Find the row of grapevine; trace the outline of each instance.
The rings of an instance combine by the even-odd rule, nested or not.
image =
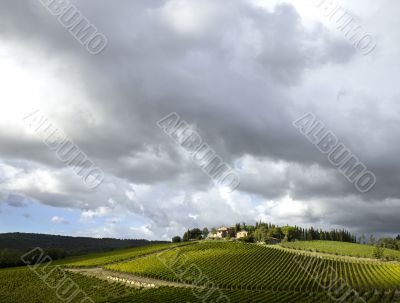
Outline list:
[[[221,291],[224,296],[225,300],[216,301],[220,295],[219,291],[212,293],[205,301],[194,294],[192,288],[161,287],[154,289],[139,289],[125,286],[124,283],[115,282],[111,283],[107,281],[74,273],[68,273],[68,275],[95,303],[137,303],[160,302],[185,303],[189,302],[196,303],[204,302],[259,303],[265,302],[274,303],[278,303],[282,302],[287,303],[333,303],[338,301],[325,292],[278,291],[246,291],[235,289],[222,289]],[[50,288],[40,280],[35,273],[26,268],[0,270],[0,303],[63,303],[56,295],[56,290]],[[389,303],[399,302],[399,294],[392,291],[387,292],[381,291],[368,291],[361,294],[365,301],[369,303],[378,302]],[[340,301],[344,303],[357,302],[354,295]],[[69,301],[72,303],[81,303],[81,298]],[[202,292],[196,291],[197,295]],[[206,289],[204,293],[209,292]]]
[[[59,288],[51,287],[40,279],[34,272],[27,268],[10,269],[0,270],[0,303],[28,303],[32,302],[43,303],[59,303],[64,302],[57,297],[57,293],[61,294],[66,289],[61,286]],[[68,278],[72,279],[86,295],[96,302],[105,302],[109,300],[115,299],[128,296],[134,293],[134,289],[126,287],[118,283],[110,283],[106,281],[97,279],[92,279],[79,274],[67,273]],[[80,293],[71,303],[77,303],[82,301],[85,295]],[[52,281],[51,284],[55,285],[59,284]],[[71,294],[68,294],[64,297],[67,297]]]
[[[374,246],[351,243],[331,241],[299,241],[297,242],[290,242],[282,243],[281,246],[292,249],[297,250],[328,253],[336,255],[347,256],[359,257],[366,258],[373,258]],[[396,260],[400,260],[400,251],[391,249],[384,249],[383,257],[386,258]]]
[[[59,265],[71,267],[91,267],[114,263],[150,254],[163,250],[181,246],[190,245],[194,243],[166,243],[164,244],[160,244],[124,249],[102,253],[96,253],[83,256],[69,258],[67,259],[54,262],[55,265]]]
[[[197,271],[194,275],[190,271],[194,265],[213,283],[224,289],[234,289],[260,291],[278,290],[283,291],[325,291],[345,287],[354,289],[358,291],[367,291],[373,289],[389,290],[400,288],[400,265],[392,264],[344,261],[336,258],[321,258],[293,252],[249,244],[217,242],[205,242],[197,245],[184,247],[179,249],[188,261],[184,264],[177,262],[171,269],[167,266],[155,255],[127,262],[110,265],[105,267],[111,270],[131,273],[147,277],[185,283],[194,283],[199,279]],[[178,255],[174,249],[161,255],[165,259],[170,259],[169,263],[173,264],[173,260]]]
[[[111,283],[95,278],[89,277],[74,273],[68,273],[68,276],[95,302],[125,303],[132,302],[138,303],[159,302],[177,302],[181,303],[192,302],[202,302],[202,300],[194,295],[190,288],[184,288],[162,287],[156,289],[146,290],[139,290],[134,288],[126,287],[121,283]],[[0,303],[29,303],[33,302],[50,303],[59,303],[63,302],[56,296],[56,290],[51,289],[40,280],[33,272],[26,268],[17,269],[0,270]],[[264,293],[254,292],[226,291],[225,294],[231,303],[240,302],[313,302],[312,299],[325,297],[322,293],[311,296],[301,293],[282,293],[268,292]],[[217,294],[212,294],[208,299],[209,303],[213,299],[217,299]],[[70,301],[76,303],[80,302],[81,298]]]

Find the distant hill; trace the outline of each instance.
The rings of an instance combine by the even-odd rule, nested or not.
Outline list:
[[[165,243],[165,241],[150,241],[142,239],[129,240],[125,240],[109,238],[102,238],[78,237],[64,236],[43,234],[23,233],[6,233],[4,234],[0,234],[0,249],[9,248],[7,249],[22,251],[35,247],[40,247],[44,249],[53,248],[60,248],[65,250],[67,254],[75,255],[78,254],[83,254],[89,252],[113,250],[113,249],[133,247],[159,243]]]
[[[5,233],[0,235],[0,267],[19,265],[19,260],[22,253],[36,247],[39,247],[46,251],[53,259],[59,259],[68,256],[79,255],[96,252],[103,252],[118,249],[144,246],[153,244],[166,243],[165,241],[150,241],[142,239],[126,240],[106,238],[75,237],[43,234],[23,233]]]

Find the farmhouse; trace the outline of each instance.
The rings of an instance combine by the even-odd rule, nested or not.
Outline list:
[[[215,231],[217,232],[212,233],[210,236],[210,238],[215,238],[219,239],[226,238],[229,234],[230,228],[229,228],[222,226]]]
[[[223,226],[217,229],[216,237],[219,238],[223,238],[227,237],[230,229],[226,227]]]
[[[242,231],[237,232],[236,237],[238,239],[246,237],[248,234],[248,232],[244,230]]]

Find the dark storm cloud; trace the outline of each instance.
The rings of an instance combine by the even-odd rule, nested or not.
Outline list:
[[[182,118],[192,124],[207,143],[228,162],[244,166],[240,172],[242,183],[239,190],[268,199],[278,199],[287,195],[302,201],[318,200],[322,208],[326,206],[325,200],[355,199],[372,205],[389,198],[399,198],[397,148],[390,139],[398,136],[398,116],[387,117],[388,108],[377,106],[378,101],[368,93],[349,91],[336,100],[329,92],[319,95],[319,100],[307,100],[293,93],[309,79],[309,75],[331,68],[339,69],[354,64],[356,53],[352,46],[320,24],[307,28],[294,7],[288,4],[279,4],[271,11],[262,10],[244,1],[122,1],[117,4],[104,1],[77,1],[73,2],[109,40],[108,48],[98,56],[90,56],[38,1],[23,1],[4,0],[0,5],[1,40],[22,50],[14,56],[22,63],[26,55],[32,60],[55,66],[53,76],[70,85],[70,100],[79,90],[84,96],[82,104],[73,104],[68,112],[51,116],[57,111],[51,107],[49,114],[74,142],[111,177],[104,188],[92,196],[84,191],[56,158],[37,141],[1,130],[0,159],[19,161],[18,167],[30,160],[49,167],[54,177],[63,180],[56,193],[41,191],[35,184],[19,190],[26,195],[48,205],[96,210],[103,206],[114,208],[109,202],[110,197],[117,196],[117,202],[134,212],[142,213],[160,226],[168,227],[173,222],[181,221],[183,226],[194,222],[186,215],[194,210],[209,214],[206,206],[192,202],[197,192],[210,189],[210,181],[156,125],[157,121],[171,112],[178,112]],[[294,129],[292,122],[308,111],[313,111],[330,127],[377,176],[379,182],[371,193],[361,195],[338,173],[318,150]],[[124,193],[132,184],[140,184],[153,187],[153,193],[142,194],[144,210],[139,201],[131,202]],[[169,196],[165,206],[156,198],[165,192],[165,187],[178,196],[185,190],[184,197],[175,198],[182,204],[174,205],[174,197]],[[348,220],[329,217],[329,223],[361,227],[362,222]],[[304,212],[304,222],[310,222],[317,218],[314,212]],[[378,227],[384,230],[392,229],[396,224],[389,222]],[[225,202],[215,198],[219,206],[213,206],[214,211],[220,211]],[[200,214],[200,224],[209,223],[208,217]],[[19,176],[30,179],[32,171]],[[235,210],[230,217],[239,219]],[[363,207],[357,208],[362,218]]]
[[[212,29],[206,35],[198,37],[183,37],[160,21],[160,8],[136,5],[130,11],[132,15],[129,19],[119,18],[112,24],[95,14],[106,10],[103,3],[90,8],[90,16],[99,27],[105,21],[115,41],[105,53],[95,58],[83,53],[70,37],[64,34],[65,30],[35,2],[24,6],[7,0],[2,11],[7,17],[6,33],[13,36],[36,38],[41,48],[45,45],[50,55],[74,63],[74,68],[81,63],[80,72],[84,76],[88,94],[92,95],[91,101],[94,108],[104,111],[113,119],[107,120],[107,127],[101,125],[97,128],[87,125],[84,117],[74,117],[79,133],[88,133],[91,139],[74,140],[88,153],[98,157],[116,159],[132,152],[146,151],[145,144],[155,144],[167,140],[152,124],[166,113],[176,110],[187,120],[200,126],[207,141],[227,157],[233,158],[247,153],[264,155],[267,146],[269,155],[273,153],[278,155],[285,150],[290,150],[280,138],[290,135],[290,118],[285,107],[290,107],[290,101],[283,96],[280,87],[276,88],[271,82],[297,82],[305,68],[330,60],[319,49],[327,46],[323,43],[318,43],[319,36],[327,35],[320,30],[312,36],[301,27],[299,17],[293,8],[287,5],[278,6],[273,13],[262,12],[243,4],[237,5],[230,4],[220,13],[226,27]],[[260,37],[255,55],[242,54],[236,39],[246,41],[247,31]],[[34,34],[17,25],[21,19],[26,23],[36,24]],[[126,12],[122,13],[122,6],[116,7],[108,10],[127,17]],[[43,20],[56,23],[54,27],[47,26]],[[68,81],[79,80],[66,75]],[[145,14],[149,9],[154,9],[153,14]],[[226,30],[228,26],[232,28],[232,34]],[[143,171],[139,168],[139,175],[143,176]],[[217,82],[226,84],[216,87]],[[248,21],[250,29],[245,28]],[[57,43],[63,37],[63,43]],[[237,63],[237,70],[232,70]],[[248,108],[260,109],[253,111]]]

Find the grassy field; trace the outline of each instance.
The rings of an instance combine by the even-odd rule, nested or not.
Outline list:
[[[374,246],[342,242],[330,241],[299,241],[297,242],[290,242],[282,243],[281,246],[288,248],[295,249],[313,251],[327,253],[337,255],[349,256],[367,258],[373,258]],[[400,260],[400,251],[388,249],[384,249],[384,257],[395,260]]]
[[[318,258],[283,250],[250,244],[221,242],[204,242],[197,245],[184,247],[174,250],[163,253],[159,256],[153,255],[132,261],[105,266],[107,269],[160,279],[193,283],[197,279],[199,271],[213,283],[222,288],[235,288],[260,291],[270,290],[287,291],[322,291],[330,285],[333,275],[341,278],[351,287],[360,291],[367,291],[373,289],[395,289],[400,288],[400,265],[388,264],[380,264],[372,262],[354,262],[339,260],[335,258]]]
[[[149,254],[162,250],[172,248],[177,246],[181,246],[188,245],[187,243],[166,243],[164,244],[160,244],[140,247],[125,249],[117,250],[109,252],[99,253],[95,253],[77,257],[73,257],[57,261],[53,263],[56,265],[63,265],[71,267],[91,267],[96,266],[122,261],[128,259],[137,257]]]

